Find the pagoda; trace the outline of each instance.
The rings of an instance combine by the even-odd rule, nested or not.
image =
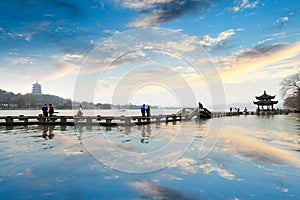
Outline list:
[[[278,103],[278,101],[273,101],[272,99],[276,98],[275,97],[275,95],[273,96],[267,94],[265,90],[264,93],[264,94],[260,96],[256,96],[256,99],[259,101],[254,101],[252,102],[258,106],[258,110],[270,110],[270,106],[272,111],[273,109],[273,105]],[[267,107],[266,109],[264,108]]]
[[[36,83],[35,82],[32,86],[32,94],[42,94],[41,87],[41,86],[38,82],[37,80]]]

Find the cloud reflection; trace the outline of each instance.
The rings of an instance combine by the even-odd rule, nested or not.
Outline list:
[[[137,181],[135,182],[130,182],[129,185],[134,188],[140,192],[140,197],[144,199],[159,199],[166,200],[164,199],[181,200],[190,200],[195,199],[197,198],[190,197],[176,190],[160,185],[157,183],[141,182]]]
[[[300,159],[295,152],[289,151],[294,148],[295,148],[295,144],[290,142],[285,141],[290,139],[294,135],[291,134],[273,131],[272,131],[270,135],[270,131],[263,131],[247,129],[241,127],[231,126],[226,126],[223,131],[224,131],[220,139],[221,140],[217,149],[221,151],[235,155],[243,159],[251,160],[255,162],[262,163],[277,165],[286,165],[295,167],[300,168]],[[270,142],[265,141],[267,137],[271,140],[270,136],[277,137],[276,142],[269,141]],[[283,140],[284,142],[277,142],[279,140]],[[294,138],[299,137],[300,136],[294,136]]]
[[[230,172],[222,166],[218,164],[219,165],[212,163],[200,163],[195,160],[191,158],[184,157],[184,158],[179,159],[171,165],[168,167],[175,168],[179,168],[181,169],[180,173],[182,174],[197,173],[199,170],[200,169],[203,173],[208,174],[215,172],[221,177],[230,180],[240,180],[234,177],[236,176]]]
[[[219,153],[224,156],[232,156],[237,157],[242,160],[246,160],[260,165],[262,164],[268,166],[290,166],[300,168],[300,158],[298,154],[300,136],[298,135],[285,132],[269,130],[252,129],[235,126],[225,126],[218,143],[214,150],[217,154],[212,153],[204,160],[198,161],[198,159],[194,157],[182,157],[169,166],[171,168],[176,168],[182,174],[187,175],[193,173],[198,173],[200,169],[205,174],[215,173],[221,177],[230,180],[243,180],[240,178],[235,176],[230,168],[230,164],[225,161],[221,158]],[[200,144],[194,143],[189,152],[193,152],[198,151],[201,146]]]
[[[202,164],[198,166],[199,168],[203,170],[204,173],[208,174],[212,172],[216,172],[219,176],[229,180],[234,180],[235,178],[234,174],[233,174],[229,172],[223,168],[218,167],[213,165],[214,164],[208,163],[204,164]]]

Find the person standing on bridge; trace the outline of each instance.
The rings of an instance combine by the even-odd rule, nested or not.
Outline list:
[[[143,117],[145,117],[145,112],[146,110],[145,105],[144,103],[141,107],[142,118]]]
[[[48,108],[47,104],[44,104],[44,106],[42,108],[43,115],[44,117],[48,117]]]
[[[78,117],[82,117],[83,115],[83,111],[81,103],[77,111],[77,115]]]
[[[80,104],[76,114],[78,118],[79,117],[82,117],[83,116],[82,105]]]
[[[198,108],[202,110],[202,109],[210,115],[211,115],[211,112],[206,108],[205,108],[201,102],[198,102]]]
[[[54,109],[52,105],[53,104],[49,104],[49,116],[52,117],[54,113]]]
[[[147,105],[146,112],[146,116],[149,117],[150,117],[151,113],[150,115],[150,107],[151,106]]]
[[[198,102],[199,109],[203,109],[203,104],[200,102]]]

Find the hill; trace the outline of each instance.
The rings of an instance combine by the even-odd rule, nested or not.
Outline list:
[[[44,94],[33,94],[29,93],[22,95],[24,94],[17,93],[19,94],[13,94],[15,93],[5,91],[0,89],[0,109],[40,109],[42,105],[46,103],[48,104],[50,103],[54,105],[58,109],[71,109],[72,107],[72,101],[69,99],[65,99],[54,95]]]

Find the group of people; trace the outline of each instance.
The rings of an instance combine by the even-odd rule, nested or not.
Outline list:
[[[240,108],[233,108],[231,106],[229,109],[231,114],[232,113],[234,109],[237,113],[240,113]],[[243,111],[243,112],[247,112],[247,108],[245,107]]]
[[[146,108],[146,106],[144,103],[141,107],[141,111],[142,117],[150,117],[151,116],[150,111],[150,107],[148,104]]]
[[[42,112],[44,117],[52,117],[54,113],[58,113],[54,111],[54,106],[53,108],[52,104],[49,104],[49,107],[48,104],[44,104],[44,106],[42,106]],[[82,117],[83,116],[83,112],[82,105],[80,105],[78,109],[76,114],[78,117]]]
[[[45,117],[49,117],[47,116],[52,117],[55,112],[54,113],[54,108],[51,103],[50,105],[49,103],[49,107],[47,104],[43,104],[45,105],[42,107],[43,116]]]
[[[240,108],[234,108],[230,107],[229,109],[231,114],[233,111],[234,110],[236,111],[234,112],[240,113]]]

